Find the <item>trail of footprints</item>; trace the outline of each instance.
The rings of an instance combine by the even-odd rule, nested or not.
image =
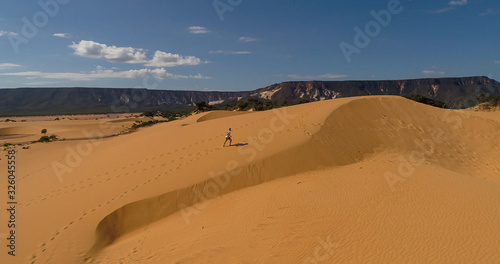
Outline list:
[[[159,178],[172,172],[174,169],[170,168],[169,170],[159,174],[154,177],[134,186],[132,189],[124,191],[122,194],[96,206],[92,209],[82,213],[80,217],[71,221],[64,226],[46,241],[42,243],[37,251],[40,253],[44,253],[47,248],[47,244],[53,241],[65,231],[75,224],[81,221],[89,214],[104,206],[109,204],[117,199],[122,198],[136,189],[159,179]],[[36,200],[40,198],[44,200],[51,197],[55,197],[60,195],[89,187],[95,184],[93,183],[79,188],[75,188],[77,183],[64,187],[54,192],[40,196],[29,201],[25,206],[30,206],[36,204]],[[147,158],[142,160],[112,171],[111,172],[112,173],[136,166],[144,161],[154,160],[160,157],[167,156],[180,150],[177,149],[170,152],[161,154],[158,156]],[[179,164],[175,169],[176,170],[189,163],[220,149],[218,146],[217,148],[206,150],[203,152],[197,152],[197,158],[192,159]],[[221,138],[226,134],[221,134],[205,140],[201,140],[180,149],[184,150],[205,141],[209,142]],[[106,173],[87,178],[79,182],[78,184],[84,183],[101,176],[111,174],[107,171]],[[38,257],[38,252],[31,255],[31,263],[35,264]],[[259,122],[255,121],[235,128],[240,129],[255,123]],[[122,175],[120,174],[114,177],[116,179],[129,174],[128,172]],[[109,177],[104,180],[107,181],[113,179],[113,177]],[[270,117],[268,117],[258,120],[263,121]],[[166,163],[162,163],[161,167],[166,166]],[[101,180],[96,183],[101,183],[103,180]],[[180,161],[182,159],[176,159]]]
[[[52,167],[52,164],[46,166],[27,174],[23,177],[19,177],[19,182],[25,179],[37,174],[39,172],[49,168]],[[258,122],[254,121],[238,127],[236,128],[243,128]],[[203,143],[206,141],[211,141],[209,140],[201,140],[192,144],[193,145],[195,145],[199,143]],[[211,138],[209,139],[217,139],[222,137],[226,134],[220,134],[219,136]],[[37,200],[40,198],[44,198],[42,197],[47,196],[50,194],[45,194],[47,195],[43,195],[31,200]],[[100,174],[93,177],[87,178],[84,182],[96,177],[101,176],[101,174]],[[65,159],[64,157],[54,162],[61,162]],[[261,119],[258,121],[263,121],[270,117],[265,117]],[[0,189],[1,190],[7,189],[4,187]],[[70,188],[67,186],[62,189]],[[116,173],[117,170],[112,171]],[[75,187],[76,184],[71,185]],[[187,146],[189,147],[192,145]],[[121,168],[124,169],[125,167]],[[165,154],[160,155],[161,156]],[[28,206],[30,205],[25,205]]]
[[[44,170],[50,167],[52,167],[52,162],[51,164],[44,167],[38,169],[30,173],[24,175],[26,176],[22,177],[21,176],[23,175],[20,175],[16,178],[18,178],[18,183],[33,175],[35,175],[39,172]],[[63,158],[60,159],[54,162],[61,162],[65,159]],[[0,190],[6,190],[7,188],[7,186],[0,188]]]
[[[300,115],[299,118],[299,126],[302,133],[310,137],[312,137],[312,133],[308,130],[306,125],[304,121],[304,119],[305,115]],[[313,107],[312,108],[310,112],[312,112],[319,108],[321,106],[319,105],[318,104]],[[321,126],[321,124],[311,124],[309,125],[316,126]]]
[[[89,183],[86,185],[78,188],[75,186],[80,185],[102,176],[106,176],[111,173],[113,174],[120,171],[134,167],[142,163],[143,161],[137,161],[121,168],[108,172],[87,178],[76,183],[63,187],[59,189],[34,198],[27,202],[24,206],[31,206],[37,204],[42,201],[46,200],[47,198],[51,198],[73,192],[78,190],[87,188],[105,181],[109,181],[113,179],[117,179],[123,176],[130,174],[129,172],[122,174],[118,174],[113,177],[109,177],[99,180],[95,183]],[[151,161],[155,160],[161,157],[168,156],[172,153],[179,151],[175,150],[167,153],[160,154],[160,155],[145,159],[144,161]],[[193,160],[200,159],[201,152],[197,152],[198,157]],[[183,157],[179,157],[181,158],[175,160],[171,160],[172,163],[183,159]],[[159,167],[164,167],[168,164],[164,163]],[[154,168],[157,166],[152,164],[149,168]],[[145,168],[141,171],[149,170]],[[137,173],[136,169],[133,173]],[[187,149],[185,147],[181,149]],[[191,147],[192,145],[187,146]],[[19,204],[22,205],[22,203]]]
[[[136,190],[138,188],[157,180],[161,177],[168,174],[174,170],[171,168],[167,171],[159,174],[135,186],[131,189],[125,191],[120,195],[98,205],[89,211],[83,212],[81,216],[75,220],[71,221],[54,234],[50,239],[41,244],[38,250],[40,253],[44,253],[47,248],[47,244],[53,241],[71,226],[81,221],[89,214],[104,206],[109,204],[117,199],[122,198],[131,192]],[[57,196],[74,191],[79,190],[73,187],[77,185],[76,183],[62,188],[55,192],[43,195],[31,200],[26,206],[34,205],[37,198],[41,198],[44,200],[50,197]],[[179,148],[171,152],[161,154],[158,156],[148,158],[112,171],[111,172],[112,173],[136,166],[144,161],[154,160],[160,157],[166,156],[179,151]],[[181,163],[175,168],[176,170],[189,163],[220,149],[218,146],[217,148],[197,153],[197,157],[188,161]],[[213,137],[206,140],[204,139],[184,147],[180,149],[184,150],[200,143],[207,142],[222,138],[225,134],[221,134]],[[240,129],[258,122],[263,121],[269,118],[269,115],[259,120],[251,122],[235,128]],[[89,181],[103,175],[108,175],[110,172],[105,172],[107,173],[97,175],[93,177],[89,177],[79,182],[81,184]],[[37,253],[33,253],[31,258],[32,264],[36,263],[37,257]],[[114,177],[116,179],[129,174],[128,172],[122,175],[119,174]],[[79,189],[87,188],[88,187],[93,186],[93,183],[86,186],[80,187]],[[114,178],[113,177],[109,177],[105,179],[106,182]],[[160,167],[167,166],[164,162]],[[101,180],[96,183],[101,183],[103,180]],[[176,159],[180,161],[182,159]],[[171,160],[173,163],[175,160]],[[134,171],[135,174],[138,171]]]

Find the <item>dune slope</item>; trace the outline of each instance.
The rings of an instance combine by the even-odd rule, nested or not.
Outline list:
[[[193,205],[192,201],[206,203],[207,199],[283,177],[324,168],[346,165],[365,162],[367,157],[378,156],[387,152],[408,156],[408,161],[395,166],[396,174],[384,167],[377,172],[388,190],[393,191],[410,173],[396,171],[401,167],[407,164],[414,167],[419,167],[415,177],[427,177],[424,184],[440,180],[427,176],[434,171],[445,171],[452,176],[442,182],[454,190],[462,186],[457,184],[454,177],[465,176],[494,181],[498,181],[498,166],[483,166],[478,169],[472,161],[486,158],[498,151],[491,142],[495,138],[494,133],[486,141],[477,135],[483,130],[498,134],[498,125],[474,117],[458,115],[399,99],[382,97],[360,99],[344,104],[330,114],[318,132],[310,135],[310,140],[298,146],[237,168],[234,174],[229,173],[225,176],[208,180],[195,185],[159,196],[127,205],[104,219],[97,228],[98,242],[110,242],[123,234],[167,216],[180,209],[184,219],[187,224],[200,212],[195,205],[192,209],[182,209],[186,205]],[[493,201],[498,201],[499,196],[490,188],[488,206],[495,212],[500,212]],[[447,209],[441,216],[451,222],[462,216]],[[446,209],[441,206],[425,210],[421,214],[431,217],[436,211]],[[456,133],[458,129],[471,129],[470,134]],[[322,175],[335,174],[335,169],[323,171]],[[433,200],[421,199],[418,203],[427,204]],[[401,255],[400,260],[419,255]],[[393,111],[404,107],[414,111]],[[259,197],[259,192],[255,191],[250,197]],[[346,197],[331,197],[332,201]],[[467,153],[461,150],[479,150]],[[477,216],[477,210],[468,217]],[[377,214],[364,216],[370,219]],[[424,224],[419,232],[426,231]],[[467,202],[461,199],[461,207]],[[494,224],[490,221],[489,228],[493,228]],[[258,211],[259,205],[251,208]],[[289,197],[294,201],[301,198]],[[373,184],[372,188],[382,188]],[[386,196],[396,196],[391,192]],[[298,205],[294,210],[302,210]],[[419,192],[409,195],[408,199]],[[391,215],[396,222],[397,217]],[[470,135],[476,135],[471,140]],[[334,180],[329,184],[336,184]],[[456,260],[464,259],[460,256]],[[453,193],[460,196],[464,194]]]

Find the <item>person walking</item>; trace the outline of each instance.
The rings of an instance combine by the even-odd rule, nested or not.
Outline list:
[[[228,140],[230,141],[229,146],[231,146],[232,142],[231,133],[231,129],[230,127],[226,135],[224,145],[223,143],[223,147],[225,147],[225,145]]]

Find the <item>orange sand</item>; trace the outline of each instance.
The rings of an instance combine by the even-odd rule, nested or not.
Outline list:
[[[473,263],[500,263],[500,113],[482,113],[438,109],[393,96],[374,96],[323,101],[263,112],[239,113],[207,113],[142,129],[135,133],[99,140],[73,140],[31,145],[30,149],[18,149],[18,236],[16,257],[7,256],[5,246],[0,256],[0,263]],[[57,128],[60,132],[98,129],[98,123],[73,123],[69,121]],[[233,128],[233,147],[221,148],[227,127]],[[6,226],[1,223],[0,240],[5,245]],[[7,167],[4,150],[0,168]],[[6,194],[6,181],[2,181],[0,188]],[[0,203],[6,204],[6,195],[1,195]]]

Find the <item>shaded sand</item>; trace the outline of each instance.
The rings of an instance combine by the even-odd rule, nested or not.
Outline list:
[[[197,122],[202,122],[217,119],[222,118],[235,116],[239,115],[243,115],[251,112],[231,111],[212,111],[212,112],[201,114],[201,117],[198,118]]]
[[[79,141],[36,144],[29,150],[19,150],[19,186],[24,190],[19,195],[19,228],[25,236],[19,236],[17,263],[337,263],[499,263],[500,227],[497,220],[500,213],[500,125],[498,120],[423,105],[398,97],[378,96],[332,100],[198,122],[200,116],[158,125],[127,135],[91,142]],[[222,148],[226,127],[232,127],[235,146]],[[63,171],[54,168],[54,161],[68,167]],[[71,159],[72,149],[80,158]],[[0,261],[11,260],[3,253]],[[0,233],[7,233],[3,226]]]

